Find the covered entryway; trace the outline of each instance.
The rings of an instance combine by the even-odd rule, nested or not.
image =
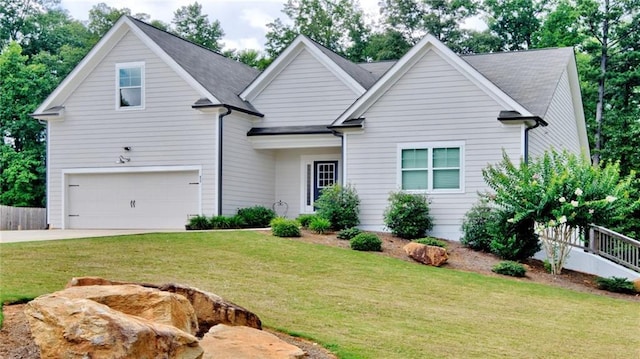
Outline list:
[[[99,173],[79,173],[67,174],[65,183],[66,199],[66,229],[116,229],[183,228],[189,217],[200,213],[200,171],[138,171],[136,172]]]

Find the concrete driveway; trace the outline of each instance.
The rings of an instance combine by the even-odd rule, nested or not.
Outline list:
[[[34,241],[55,240],[79,238],[99,237],[149,233],[172,232],[184,231],[182,230],[114,230],[32,230],[10,231],[0,231],[0,243],[23,242]]]

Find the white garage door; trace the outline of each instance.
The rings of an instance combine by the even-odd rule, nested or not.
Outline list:
[[[197,171],[182,171],[178,172],[107,173],[95,174],[70,174],[67,180],[67,228],[82,229],[152,229],[184,228],[189,216],[199,214],[199,175]]]

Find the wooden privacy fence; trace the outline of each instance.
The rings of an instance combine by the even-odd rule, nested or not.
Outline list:
[[[46,213],[46,208],[13,207],[0,205],[0,230],[32,230],[45,229],[47,228]]]

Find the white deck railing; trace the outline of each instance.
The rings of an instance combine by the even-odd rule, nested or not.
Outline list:
[[[582,246],[578,246],[633,270],[640,272],[640,242],[631,238],[606,228],[594,225],[590,225],[589,230],[589,244],[588,248]]]

